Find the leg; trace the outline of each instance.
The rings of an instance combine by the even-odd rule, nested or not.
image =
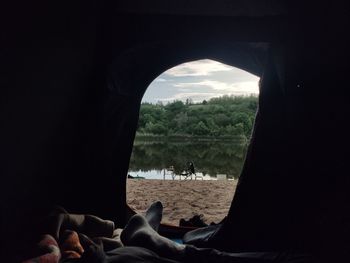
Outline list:
[[[145,217],[150,226],[157,232],[161,221],[162,217],[163,206],[161,202],[157,201],[159,202],[154,202],[147,211]]]
[[[143,247],[148,249],[163,257],[175,260],[182,260],[185,252],[185,245],[181,245],[174,242],[166,238],[161,236],[154,230],[143,216],[136,214],[130,220],[126,226],[121,234],[121,240],[125,246],[132,246]]]
[[[228,253],[208,248],[199,248],[189,245],[182,245],[174,242],[158,234],[151,226],[145,217],[144,217],[136,213],[130,220],[121,234],[121,240],[125,246],[129,246],[142,247],[150,250],[162,257],[183,262],[223,263],[288,263],[304,263],[309,262],[309,258],[306,256],[296,254],[297,258],[288,253],[266,253],[262,252],[254,253]],[[161,212],[160,205],[155,205],[148,214],[157,227],[159,225],[161,216],[155,216],[150,214]]]
[[[215,263],[217,262],[222,263],[253,263],[278,262],[267,258],[262,258],[257,254],[252,253],[252,255],[246,254],[225,253],[214,249],[203,249],[192,246],[180,245],[158,234],[149,224],[143,216],[136,214],[130,220],[121,235],[121,239],[124,245],[147,248],[162,257],[183,262],[192,262]]]

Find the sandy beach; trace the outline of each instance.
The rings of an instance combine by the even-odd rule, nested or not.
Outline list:
[[[188,219],[196,214],[204,214],[204,221],[208,224],[212,222],[219,222],[227,215],[237,184],[237,180],[213,180],[209,181],[203,180],[189,180],[185,181],[175,180],[152,180],[128,179],[127,186],[127,202],[133,209],[140,213],[144,213],[151,203],[160,199],[164,206],[163,223],[168,223],[178,225],[181,218]]]

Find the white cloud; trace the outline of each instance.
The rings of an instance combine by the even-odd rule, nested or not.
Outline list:
[[[175,77],[198,76],[208,76],[215,72],[226,71],[231,71],[232,67],[226,65],[219,62],[207,59],[203,59],[205,60],[200,60],[181,64],[166,71],[164,74],[169,75]]]
[[[255,94],[259,94],[258,83],[258,77],[240,69],[236,68],[211,60],[206,59],[182,64],[171,69],[163,73],[150,84],[142,101],[154,102],[161,101],[165,102],[169,101],[180,100],[184,101],[189,98],[196,102],[207,100],[213,97],[217,97],[225,95],[233,95],[235,96]]]
[[[177,88],[178,88],[182,91],[185,91],[190,89],[191,88],[201,87],[205,87],[210,89],[214,91],[221,91],[225,93],[226,94],[241,95],[248,94],[257,94],[259,93],[258,86],[256,81],[249,81],[233,83],[228,83],[219,81],[211,80],[202,80],[204,81],[194,82],[179,83],[172,85]]]
[[[158,82],[166,82],[169,81],[163,78],[157,78],[153,81]]]

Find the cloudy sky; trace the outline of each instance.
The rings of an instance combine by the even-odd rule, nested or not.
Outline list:
[[[224,95],[243,95],[258,94],[258,82],[259,78],[247,72],[218,62],[206,59],[187,63],[181,64],[164,72],[153,81],[148,88],[143,98],[143,102],[147,102],[156,103],[160,101],[165,103],[170,101],[192,99],[193,103]]]

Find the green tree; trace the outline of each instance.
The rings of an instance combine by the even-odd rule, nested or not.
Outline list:
[[[140,110],[140,114],[138,126],[138,134],[142,133],[160,135],[170,135],[174,134],[184,136],[210,136],[214,137],[223,136],[242,136],[240,135],[250,136],[259,99],[255,96],[236,97],[232,96],[222,96],[224,97],[213,98],[208,101],[204,101],[201,103],[192,103],[189,99],[185,105],[182,101],[175,101],[164,105],[161,103],[154,104],[146,103],[142,103]]]
[[[146,124],[145,131],[148,133],[162,135],[160,134],[166,135],[167,133],[167,129],[164,124],[160,123],[153,123],[151,122]]]
[[[181,112],[179,113],[175,116],[174,122],[175,120],[176,124],[176,131],[180,132],[184,130],[188,124],[189,117],[188,119],[188,117],[187,112]]]
[[[200,121],[194,128],[194,134],[197,135],[207,135],[210,131],[208,127],[203,123],[205,122]]]

